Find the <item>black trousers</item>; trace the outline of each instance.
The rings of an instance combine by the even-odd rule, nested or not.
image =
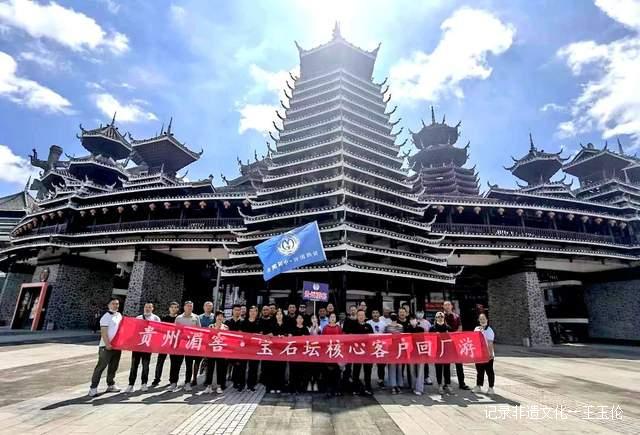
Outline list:
[[[340,378],[341,372],[340,367],[336,364],[327,364],[325,370],[326,385],[326,389],[327,393],[332,394],[336,394],[340,392]]]
[[[185,359],[184,355],[169,355],[171,364],[170,369],[170,384],[177,384],[179,379],[179,375],[182,364]],[[190,383],[190,378],[191,374],[192,366],[190,367],[187,363],[187,371],[188,377],[186,377]]]
[[[151,357],[151,353],[136,352],[132,352],[132,359],[129,377],[129,385],[132,386],[134,385],[137,378],[138,368],[141,362],[142,363],[141,384],[148,384],[149,366]]]
[[[160,383],[162,375],[163,369],[164,364],[167,357],[167,354],[158,354],[155,369],[154,383]]]
[[[437,382],[439,385],[443,385],[442,381],[443,379],[443,373],[444,375],[444,385],[450,385],[451,379],[450,364],[435,364]]]
[[[258,382],[258,375],[260,364],[260,360],[252,360],[247,362],[248,367],[247,382],[247,387],[250,389],[255,388]]]
[[[376,364],[377,372],[377,377],[379,382],[384,382],[385,378],[385,364]]]
[[[483,386],[484,382],[484,374],[486,373],[487,375],[489,387],[492,388],[494,387],[495,377],[494,369],[493,367],[494,359],[488,360],[488,362],[480,364],[475,364],[477,372],[476,385]]]
[[[361,369],[364,373],[364,389],[370,391],[372,390],[371,384],[372,364],[359,364],[353,364],[353,377],[354,389],[359,388],[362,392],[362,384],[360,380],[360,375]]]
[[[243,389],[246,383],[246,372],[247,362],[243,360],[233,360],[232,365],[233,363],[233,370],[232,375],[233,387]]]
[[[214,369],[216,372],[216,381],[218,386],[224,390],[226,387],[227,361],[225,359],[211,358],[206,358],[206,367],[205,386],[211,386],[213,381],[213,377]]]
[[[191,358],[192,360],[191,365],[192,363],[192,377],[193,378],[188,381],[195,383],[197,381],[197,377],[199,372],[200,365],[203,358],[201,357],[186,357],[185,359]]]
[[[115,376],[118,368],[121,355],[121,351],[112,349],[108,350],[103,346],[99,348],[98,361],[95,367],[92,375],[90,388],[97,388],[100,381],[101,376],[105,369],[107,369],[107,385],[110,386],[115,385]]]
[[[424,365],[424,375],[425,379],[429,377],[429,371],[430,373],[429,365],[430,364],[426,363]]]
[[[307,363],[293,362],[295,363],[290,363],[290,379],[289,386],[292,393],[302,393],[306,392],[307,382],[308,384],[308,378],[307,373],[309,368]]]
[[[282,391],[285,389],[285,382],[286,362],[274,361],[262,361],[262,369],[263,377],[266,389],[268,391],[274,390],[275,391],[279,390]]]
[[[459,385],[461,387],[465,385],[464,374],[463,364],[461,364],[457,363],[456,365],[455,363],[456,372]]]

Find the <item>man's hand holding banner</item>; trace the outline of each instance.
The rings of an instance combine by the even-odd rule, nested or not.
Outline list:
[[[116,349],[152,353],[173,354],[214,358],[334,363],[370,363],[393,364],[443,363],[483,363],[491,358],[482,332],[391,334],[353,334],[289,337],[278,337],[206,328],[190,327],[161,322],[155,322],[126,317],[121,321],[117,334],[111,342],[112,347]]]

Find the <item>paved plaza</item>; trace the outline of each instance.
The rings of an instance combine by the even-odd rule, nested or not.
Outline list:
[[[102,394],[93,399],[86,396],[90,374],[94,365],[97,352],[96,342],[73,343],[50,342],[0,346],[0,434],[65,434],[84,433],[107,434],[212,434],[216,433],[239,434],[366,434],[497,433],[639,433],[640,422],[640,348],[600,345],[568,345],[542,349],[532,349],[498,346],[496,362],[496,395],[476,394],[454,388],[454,394],[441,397],[433,387],[428,387],[424,396],[418,397],[407,391],[397,396],[377,389],[374,397],[345,397],[328,399],[318,393],[296,396],[266,394],[261,387],[255,392],[237,392],[230,389],[223,395],[203,395],[200,387],[193,393],[168,393],[162,388],[128,394]],[[124,351],[117,379],[120,387],[125,387],[131,354]],[[474,385],[475,369],[470,364],[465,368],[468,384]]]

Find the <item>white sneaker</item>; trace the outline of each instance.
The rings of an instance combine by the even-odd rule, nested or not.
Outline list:
[[[490,386],[487,390],[487,394],[493,395],[494,393],[495,395],[495,392],[493,388],[491,387]]]
[[[281,390],[276,390],[276,394],[281,394]]]
[[[118,386],[114,384],[115,385],[108,386],[106,390],[106,392],[108,392],[117,393],[121,391],[121,390]]]
[[[98,395],[98,391],[97,388],[90,388],[88,395],[88,396],[93,397],[97,396]]]
[[[148,391],[148,387],[147,384],[142,384],[140,389],[142,392],[146,392]]]
[[[185,391],[187,392],[191,392],[192,390],[192,385],[191,387],[190,383],[185,383],[184,388]]]
[[[223,394],[223,389],[221,387],[217,387],[216,392],[218,394]]]
[[[134,391],[134,386],[132,385],[130,385],[126,388],[125,393],[133,393]]]
[[[482,391],[480,386],[477,385],[473,387],[471,391],[474,393],[481,393]]]
[[[433,383],[430,377],[427,377],[425,381],[425,384],[428,385],[432,385]]]
[[[414,393],[415,395],[419,396],[423,395],[423,393],[419,391],[415,390]]]
[[[213,392],[212,388],[210,387],[212,386],[207,386],[203,393],[204,394],[212,394]]]
[[[438,391],[440,394],[444,394],[444,388],[441,384],[438,389]]]
[[[169,391],[175,391],[177,388],[177,384],[173,383],[169,384],[169,385],[167,389]]]

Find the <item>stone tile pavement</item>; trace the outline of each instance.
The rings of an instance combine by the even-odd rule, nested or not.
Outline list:
[[[348,434],[507,433],[638,433],[640,420],[640,350],[621,347],[550,348],[544,351],[500,346],[495,364],[497,376],[495,397],[457,390],[454,377],[454,394],[441,397],[432,386],[420,398],[408,392],[395,396],[386,391],[377,391],[375,397],[345,397],[328,399],[319,394],[266,396],[263,391],[238,393],[228,389],[223,396],[202,394],[200,386],[195,393],[174,393],[159,389],[129,394],[103,394],[93,399],[86,396],[89,377],[96,358],[96,345],[48,344],[30,345],[1,348],[0,356],[0,434],[62,434],[85,433],[110,434],[205,434],[210,433],[277,434]],[[624,415],[622,419],[597,418],[601,408],[619,405]],[[124,352],[117,380],[125,387],[131,354]],[[474,385],[475,371],[472,366],[465,366],[467,383]],[[165,379],[168,374],[168,364],[165,368]]]

